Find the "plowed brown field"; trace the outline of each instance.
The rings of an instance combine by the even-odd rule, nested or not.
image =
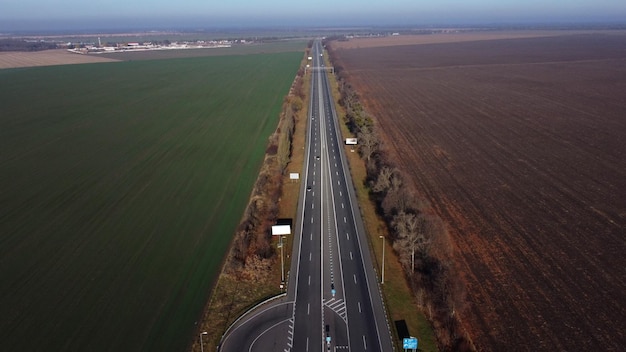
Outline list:
[[[39,66],[45,66],[90,63],[109,62],[120,61],[113,59],[100,56],[84,55],[68,52],[67,50],[59,49],[48,50],[33,52],[0,52],[0,69]]]
[[[622,351],[626,342],[626,36],[622,34],[563,35],[551,37],[335,50],[335,66],[341,66],[369,110],[375,117],[387,151],[436,210],[447,222],[456,244],[455,256],[467,288],[467,305],[461,317],[478,348],[485,351]]]

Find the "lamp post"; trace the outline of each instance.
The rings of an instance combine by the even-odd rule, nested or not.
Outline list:
[[[283,241],[283,237],[281,234],[280,239],[281,257],[281,285],[284,284],[285,279],[284,276],[284,267],[283,248],[284,244]]]
[[[383,247],[382,250],[382,271],[381,280],[381,284],[384,284],[385,262],[385,237],[381,235],[378,237],[381,238]]]
[[[203,335],[207,335],[209,333],[205,331],[201,333],[200,336],[201,348],[201,352],[204,352],[203,347]]]

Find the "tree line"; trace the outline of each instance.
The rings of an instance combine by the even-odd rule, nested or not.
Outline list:
[[[377,212],[385,222],[388,232],[387,239],[391,242],[418,304],[432,324],[441,350],[465,351],[475,349],[461,325],[459,312],[464,306],[464,289],[452,259],[452,243],[444,222],[431,208],[426,200],[417,193],[413,185],[408,183],[401,170],[395,166],[384,150],[384,145],[376,130],[373,116],[368,113],[360,101],[357,92],[349,83],[347,74],[331,48],[327,48],[334,65],[340,94],[339,103],[345,111],[344,121],[351,133],[357,136],[359,154],[366,166],[367,176],[365,181],[371,199],[376,205]]]
[[[51,49],[57,49],[57,43],[38,41],[27,41],[20,39],[0,39],[0,52],[5,51],[25,51],[29,52],[34,51],[39,51]]]

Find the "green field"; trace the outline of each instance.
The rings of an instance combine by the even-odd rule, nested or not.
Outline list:
[[[182,351],[189,343],[230,240],[243,211],[261,163],[269,135],[277,125],[281,104],[297,71],[303,52],[230,56],[0,70],[0,351]]]

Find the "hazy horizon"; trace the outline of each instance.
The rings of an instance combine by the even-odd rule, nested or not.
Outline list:
[[[341,2],[322,0],[312,6],[308,3],[296,3],[285,0],[269,0],[263,3],[250,0],[232,0],[227,3],[211,4],[205,1],[193,0],[177,3],[160,0],[147,1],[95,0],[88,3],[77,0],[0,0],[3,10],[0,16],[0,31],[43,31],[52,30],[135,29],[251,27],[396,26],[462,25],[483,24],[529,24],[624,23],[626,18],[626,2],[619,0],[568,0],[568,4],[547,4],[543,1],[533,0],[452,0],[426,1],[402,0],[378,1],[364,4],[360,1],[348,0]]]

